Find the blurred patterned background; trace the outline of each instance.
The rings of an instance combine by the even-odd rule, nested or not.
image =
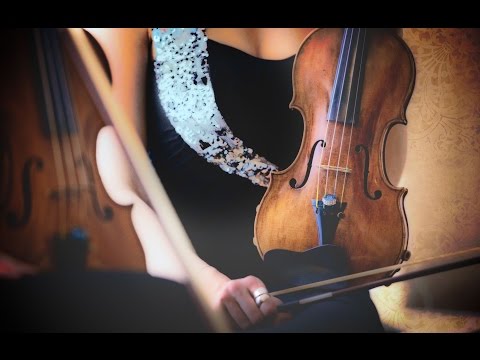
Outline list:
[[[412,51],[416,65],[416,79],[415,88],[407,110],[408,125],[394,127],[387,143],[387,170],[394,185],[408,188],[405,204],[410,232],[409,247],[412,254],[411,262],[480,246],[480,33],[480,29],[423,29],[402,29],[402,36]],[[465,332],[480,331],[480,264],[466,268],[417,279],[372,290],[371,295],[379,310],[384,325],[391,331],[412,332]]]

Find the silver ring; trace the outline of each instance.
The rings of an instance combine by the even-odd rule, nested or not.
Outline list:
[[[256,303],[258,307],[260,307],[262,303],[266,301],[270,296],[268,293],[265,293],[260,295],[255,298],[255,303]]]
[[[252,295],[253,295],[255,302],[258,307],[260,307],[262,303],[266,301],[270,296],[267,289],[263,287],[260,287],[255,290]]]
[[[252,294],[255,299],[260,296],[264,294],[268,294],[268,290],[266,288],[262,287],[259,288],[258,287],[255,291],[254,290]]]

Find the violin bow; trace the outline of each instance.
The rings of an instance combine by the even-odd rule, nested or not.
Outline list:
[[[354,292],[373,288],[419,277],[473,265],[480,263],[480,248],[473,249],[415,262],[394,265],[366,271],[312,283],[281,290],[269,293],[271,296],[275,296],[297,292],[309,289],[317,289],[329,285],[378,274],[399,270],[404,268],[428,264],[445,257],[454,258],[453,260],[448,260],[439,264],[428,266],[422,269],[408,272],[403,274],[348,287],[334,291],[326,292],[296,300],[284,303],[278,306],[278,311],[286,311],[298,306],[309,304],[326,300],[341,296]],[[470,252],[476,252],[477,254],[466,258],[456,259],[455,258]]]

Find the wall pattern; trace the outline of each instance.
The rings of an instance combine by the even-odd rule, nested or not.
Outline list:
[[[395,185],[409,188],[405,203],[410,232],[409,248],[412,253],[411,262],[480,246],[480,33],[480,29],[403,29],[403,38],[411,49],[415,59],[417,72],[415,88],[407,112],[408,125],[402,129],[395,129],[387,147],[387,159],[395,159],[394,151],[406,150],[403,160],[403,172],[390,163],[387,169]],[[376,304],[384,324],[393,331],[414,332],[463,332],[480,331],[480,264],[470,267],[376,289],[371,291],[372,298]]]

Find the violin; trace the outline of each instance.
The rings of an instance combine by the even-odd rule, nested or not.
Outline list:
[[[95,153],[98,133],[106,125],[111,124],[138,181],[135,196],[154,212],[150,220],[158,222],[155,226],[163,231],[157,237],[164,238],[185,276],[183,284],[190,293],[201,316],[211,330],[225,331],[229,329],[223,313],[216,313],[206,304],[207,290],[199,285],[198,275],[192,270],[194,250],[152,165],[140,138],[123,109],[122,104],[117,103],[111,93],[111,84],[101,60],[102,55],[81,29],[26,29],[2,32],[5,54],[0,71],[4,82],[0,95],[1,123],[0,127],[1,145],[0,251],[27,263],[36,265],[42,270],[114,270],[147,272],[146,256],[132,223],[130,206],[121,206],[112,201],[103,185],[98,171]]]
[[[3,83],[0,96],[1,121],[0,126],[1,199],[0,208],[0,251],[44,270],[63,268],[79,268],[141,271],[146,272],[144,253],[131,221],[129,207],[119,206],[111,200],[102,184],[97,167],[95,152],[98,131],[106,125],[103,118],[65,46],[65,31],[57,29],[18,29],[2,31],[2,43],[5,47],[0,70]]]
[[[408,189],[394,187],[386,174],[385,149],[389,132],[397,124],[407,125],[405,113],[415,83],[415,65],[413,55],[404,41],[395,32],[378,29],[348,29],[319,29],[312,31],[299,48],[292,71],[293,95],[290,107],[301,112],[304,122],[304,134],[297,157],[287,169],[271,173],[270,184],[257,210],[254,241],[260,255],[268,265],[277,269],[292,287],[274,291],[270,295],[300,294],[306,290],[317,290],[313,295],[292,298],[278,307],[279,311],[393,283],[480,263],[480,253],[478,248],[412,263],[401,263],[411,258],[408,248],[408,225],[404,207],[404,199]],[[289,265],[296,267],[301,263],[300,271],[316,269],[327,264],[341,276],[333,278],[322,276],[320,281],[305,280],[287,269]],[[398,270],[408,267],[421,269],[393,276]],[[344,260],[348,262],[347,266],[335,264]],[[343,283],[340,289],[331,286]]]
[[[405,110],[414,87],[415,67],[413,56],[406,44],[395,34],[380,29],[316,29],[305,39],[296,56],[293,68],[293,96],[290,107],[299,110],[304,120],[304,131],[302,143],[296,158],[288,168],[271,174],[271,182],[259,206],[255,222],[255,240],[259,253],[263,257],[272,250],[282,249],[294,252],[309,252],[320,247],[328,251],[338,249],[346,253],[351,271],[355,273],[396,264],[408,259],[408,228],[403,202],[408,189],[394,187],[389,180],[385,168],[385,146],[390,129],[397,124],[406,125]],[[355,281],[362,282],[387,275],[378,274]]]

